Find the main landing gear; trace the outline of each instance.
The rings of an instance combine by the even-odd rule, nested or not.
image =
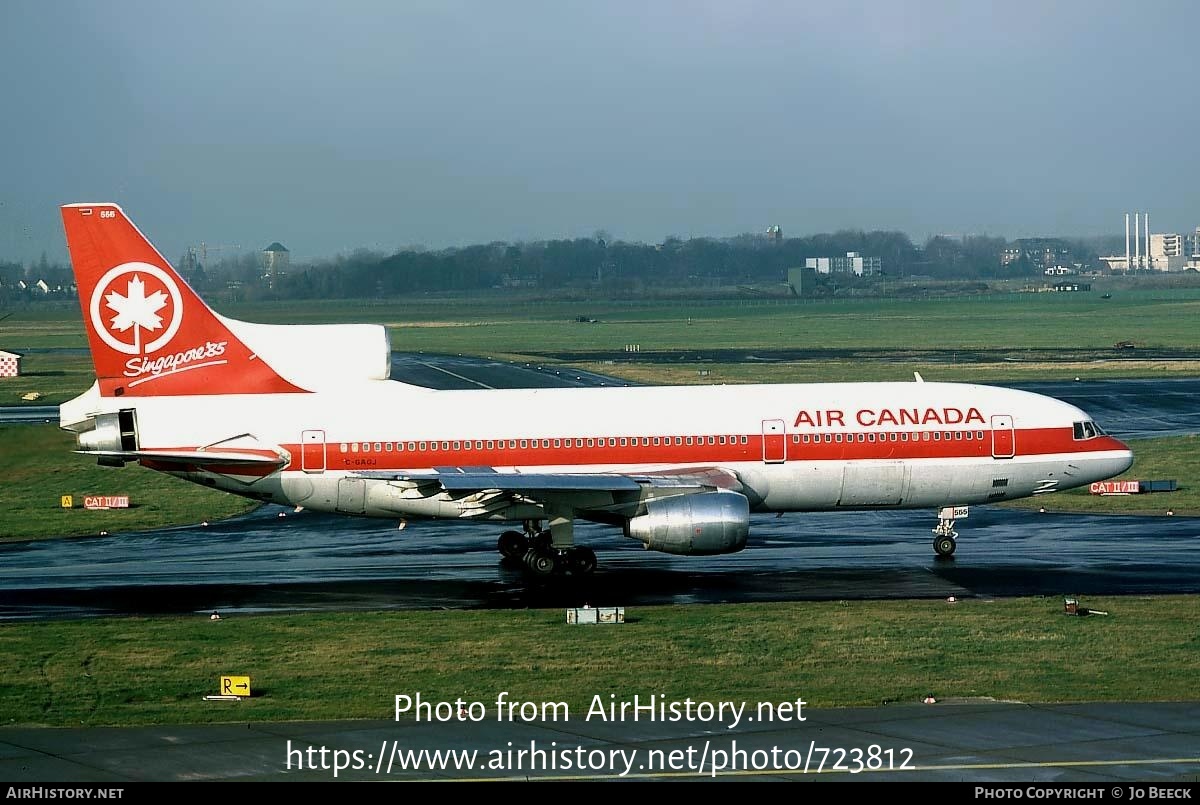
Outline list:
[[[542,577],[569,572],[576,575],[588,575],[594,572],[598,564],[595,552],[589,548],[567,543],[556,546],[553,531],[556,524],[552,523],[551,529],[541,529],[540,522],[531,520],[524,523],[524,533],[513,530],[502,533],[497,542],[497,549],[506,560],[521,562],[530,573]],[[571,535],[569,526],[566,531]]]

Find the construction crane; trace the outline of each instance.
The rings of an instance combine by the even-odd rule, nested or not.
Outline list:
[[[211,245],[201,242],[198,252],[199,258],[202,264],[207,264],[207,256],[210,251],[215,252],[225,250],[239,250],[243,247],[239,245],[233,245],[225,244]]]
[[[189,246],[178,268],[188,280],[192,280],[197,270],[201,268],[207,268],[209,252],[216,252],[228,249],[236,251],[241,249],[240,245],[222,244],[212,245],[202,242],[197,246]]]

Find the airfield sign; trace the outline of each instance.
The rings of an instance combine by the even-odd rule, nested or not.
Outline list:
[[[232,676],[226,675],[219,678],[219,695],[226,696],[236,696],[244,698],[251,696],[250,676]]]

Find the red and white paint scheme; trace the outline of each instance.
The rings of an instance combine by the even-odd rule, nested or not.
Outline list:
[[[61,406],[61,427],[77,433],[79,450],[113,466],[131,462],[255,499],[350,515],[392,518],[443,518],[520,522],[524,530],[504,532],[497,547],[537,573],[594,570],[595,553],[573,542],[576,518],[617,525],[648,548],[679,554],[712,554],[739,551],[747,542],[750,512],[962,507],[1085,486],[1121,473],[1133,463],[1130,450],[1074,406],[1035,393],[976,385],[917,382],[510,390],[432,390],[389,380],[390,346],[382,325],[269,326],[235,321],[212,312],[115,204],[67,204],[62,212],[97,378],[91,390]],[[947,508],[936,532],[935,549],[946,556],[955,550],[952,510]]]

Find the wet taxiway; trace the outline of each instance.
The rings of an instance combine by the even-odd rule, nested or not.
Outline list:
[[[494,548],[498,525],[418,521],[399,531],[394,523],[285,510],[269,505],[245,517],[211,525],[107,536],[0,545],[0,617],[7,619],[133,613],[408,608],[487,608],[577,606],[585,602],[623,605],[833,599],[1200,592],[1200,518],[1064,515],[979,507],[960,526],[959,554],[952,560],[937,560],[931,550],[932,513],[925,511],[754,516],[750,544],[742,553],[713,557],[677,557],[645,550],[615,529],[583,524],[576,538],[596,549],[601,565],[594,576],[532,580],[519,568],[503,563]]]
[[[18,424],[57,423],[59,416],[58,406],[30,405],[28,406],[10,406],[0,407],[0,424]]]

